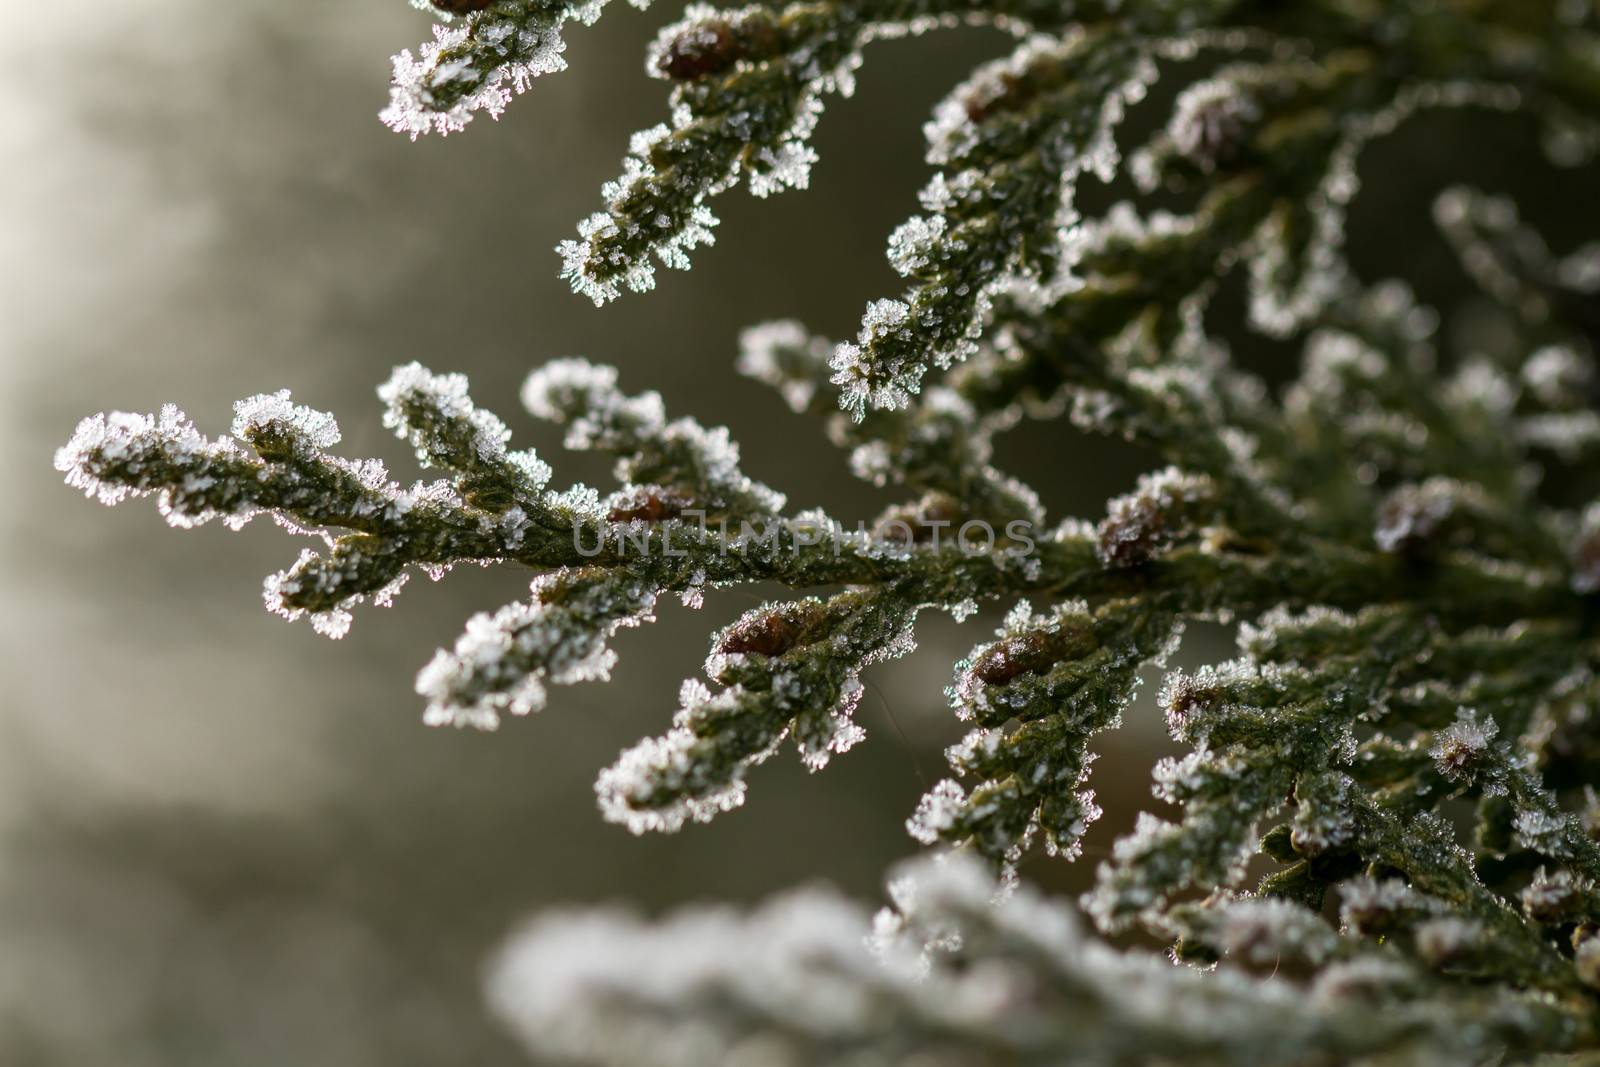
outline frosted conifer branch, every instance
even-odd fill
[[[414,139],[431,131],[444,135],[462,130],[478,111],[498,119],[514,96],[527,91],[535,78],[566,69],[562,29],[569,20],[589,26],[599,17],[607,0],[450,0],[423,6],[442,15],[459,14],[460,20],[434,27],[433,40],[420,46],[417,55],[405,49],[394,57],[390,103],[380,115],[385,125]],[[647,6],[648,0],[631,0],[639,8]]]
[[[715,694],[699,681],[685,681],[671,733],[641,742],[601,775],[596,785],[603,815],[635,831],[676,830],[687,820],[704,821],[743,802],[747,769],[768,759],[786,737],[792,737],[805,765],[815,772],[865,737],[852,717],[864,691],[860,671],[873,663],[907,654],[915,646],[909,629],[913,613],[885,594],[846,592],[822,602],[814,598],[756,608],[715,636],[705,673],[725,689]]]
[[[616,632],[651,620],[662,596],[771,582],[788,592],[714,633],[704,682],[685,682],[670,728],[626,751],[595,786],[604,816],[635,831],[674,830],[738,806],[754,770],[789,739],[812,770],[863,740],[854,717],[869,666],[911,652],[915,619],[930,608],[965,620],[983,601],[1017,604],[998,633],[959,664],[949,700],[970,731],[907,823],[914,837],[954,852],[895,881],[866,956],[862,911],[816,894],[741,917],[721,912],[649,926],[612,917],[553,920],[514,945],[493,986],[498,1009],[537,1053],[602,1063],[844,1060],[887,1062],[1539,1063],[1600,1048],[1599,644],[1594,633],[1600,566],[1598,246],[1557,253],[1501,198],[1447,189],[1434,214],[1495,323],[1467,340],[1402,281],[1361,279],[1339,252],[1362,149],[1431,106],[1533,111],[1581,140],[1600,111],[1600,13],[1574,2],[1248,5],[1237,0],[826,0],[728,10],[695,5],[656,42],[650,69],[673,84],[671,123],[639,136],[602,212],[564,250],[569,281],[600,302],[653,281],[653,259],[678,267],[710,234],[709,199],[744,179],[758,196],[806,181],[820,99],[846,92],[871,40],[969,22],[1014,30],[1018,48],[954,89],[932,122],[924,210],[890,240],[907,291],[870,305],[863,338],[838,346],[787,320],[747,331],[738,363],[848,453],[853,473],[888,496],[876,521],[848,527],[752,478],[727,430],[668,415],[657,393],[625,394],[613,369],[575,359],[546,364],[523,387],[528,412],[564,428],[567,447],[612,456],[615,486],[551,489],[552,470],[469,397],[465,379],[407,365],[380,388],[385,421],[435,477],[406,489],[378,461],[340,458],[335,421],[276,392],[239,403],[230,437],[206,438],[177,410],[87,418],[55,459],[69,484],[108,504],[147,494],[175,527],[264,516],[322,542],[265,583],[267,607],[338,636],[362,601],[388,602],[416,568],[436,578],[460,562],[519,564],[533,573],[528,597],[477,617],[417,678],[429,722],[491,728],[544,706],[553,687],[609,677]],[[1080,904],[1103,933],[1139,926],[1208,974],[1109,948],[1018,881],[1030,847],[1072,859],[1098,811],[1089,776],[1097,736],[1117,726],[1144,669],[1162,663],[1187,623],[1240,621],[1231,658],[1168,674],[1159,701],[1179,752],[1153,768],[1158,801],[1111,849]],[[403,58],[388,119],[409,133],[454,130],[561,64],[560,25],[600,7],[513,0],[439,0],[427,9],[460,17],[420,59]],[[1038,494],[993,465],[997,439],[1027,418],[1125,438],[1157,458],[1104,508],[1048,525]],[[1238,273],[1248,320],[1297,364],[1258,376],[1232,357],[1220,291]],[[1112,130],[1160,69],[1188,79],[1146,144]],[[1079,219],[1077,185],[1128,175],[1133,199]]]
[[[1039,285],[1074,267],[1075,249],[1072,234],[1078,220],[1072,193],[1079,174],[1090,171],[1109,182],[1118,160],[1113,134],[1128,106],[1140,100],[1157,73],[1148,45],[1110,32],[1031,40],[1010,57],[982,68],[940,104],[927,128],[930,161],[940,168],[921,196],[927,215],[914,217],[896,231],[890,242],[889,261],[913,284],[904,299],[876,301],[868,307],[857,342],[839,345],[832,360],[842,404],[859,418],[867,408],[901,408],[908,404],[929,365],[945,367],[972,354],[994,291],[1017,280]]]
[[[349,626],[349,608],[369,597],[385,604],[402,583],[406,567],[444,568],[460,560],[488,560],[550,551],[552,530],[571,526],[577,512],[551,496],[537,496],[549,470],[531,455],[507,458],[497,428],[456,459],[468,465],[456,479],[401,488],[378,461],[352,462],[325,452],[340,439],[337,426],[329,415],[292,404],[287,391],[239,402],[233,432],[254,454],[227,437],[209,441],[173,406],[153,417],[121,413],[84,419],[72,441],[56,454],[56,465],[72,484],[110,504],[132,495],[158,494],[163,515],[175,526],[193,526],[219,517],[235,529],[263,513],[295,532],[320,532],[328,545],[326,556],[307,551],[292,568],[267,580],[268,607],[291,618],[308,616],[329,636],[341,636]],[[411,416],[390,422],[398,432],[424,438],[446,427],[456,395],[430,393],[428,373],[414,366],[399,373],[413,383]],[[502,481],[493,511],[468,502],[458,491],[473,483],[473,468],[493,458]]]
[[[647,64],[653,74],[672,81],[671,122],[634,135],[621,176],[603,187],[607,207],[579,225],[579,240],[561,243],[562,276],[599,306],[616,298],[624,287],[640,293],[654,287],[655,261],[684,270],[695,247],[712,243],[716,220],[706,201],[746,179],[752,194],[763,197],[787,188],[806,188],[816,154],[809,142],[827,94],[851,95],[861,48],[872,41],[965,22],[1057,23],[1061,13],[1031,0],[1010,0],[993,6],[966,0],[829,0],[825,3],[727,9],[691,4],[683,21],[662,31]]]
[[[620,497],[639,494],[628,486],[653,486],[664,490],[655,504],[641,503],[656,518],[669,517],[654,512],[697,510],[708,514],[773,515],[784,510],[784,496],[746,477],[739,469],[739,449],[724,428],[706,429],[690,418],[667,421],[660,396],[652,391],[632,398],[616,389],[616,370],[577,359],[554,360],[528,378],[521,393],[525,407],[537,417],[566,426],[566,447],[575,450],[596,450],[618,456],[614,476],[625,485]]]
[[[1176,635],[1173,617],[1146,604],[1118,600],[1092,613],[1082,601],[1060,605],[1041,617],[1033,614],[1025,601],[1012,611],[992,644],[979,646],[962,664],[949,696],[958,717],[973,724],[971,732],[946,753],[957,775],[975,780],[970,791],[951,779],[941,782],[926,795],[908,825],[913,835],[926,843],[967,844],[1009,872],[1037,832],[1042,833],[1047,851],[1073,858],[1079,853],[1081,835],[1100,813],[1092,790],[1083,788],[1093,756],[1086,749],[1094,734],[1116,726],[1138,683],[1137,671],[1148,661],[1166,656]]]
[[[996,902],[996,884],[959,856],[904,865],[890,884],[896,904],[870,924],[865,909],[820,889],[788,895],[747,914],[725,908],[684,911],[652,925],[620,912],[555,913],[522,929],[503,951],[490,976],[490,1004],[535,1055],[592,1064],[703,1064],[759,1049],[764,1062],[968,1063],[1180,1062],[1201,1064],[1350,1062],[1454,1063],[1473,1062],[1509,1047],[1569,1048],[1592,1028],[1574,1006],[1519,993],[1438,979],[1373,946],[1352,952],[1314,913],[1278,902],[1236,902],[1219,909],[1215,926],[1230,961],[1216,974],[1201,974],[1140,953],[1116,951],[1084,931],[1071,910],[1024,887]],[[1296,955],[1325,964],[1310,981],[1252,976],[1262,958],[1278,959],[1286,976]],[[870,927],[873,953],[862,943]]]
[[[837,446],[850,449],[850,467],[856,476],[876,486],[903,486],[924,495],[917,503],[885,511],[879,525],[891,524],[902,539],[926,541],[957,536],[964,522],[983,520],[1000,532],[1014,519],[1041,526],[1045,517],[1034,490],[991,465],[993,435],[1015,424],[1016,414],[1005,409],[988,413],[980,406],[989,397],[969,394],[957,383],[929,390],[912,409],[869,411],[863,420],[853,420],[840,411],[840,389],[830,379],[829,353],[833,346],[791,319],[749,328],[740,338],[739,371],[778,389],[791,409],[824,417],[828,437]]]
[[[440,650],[418,676],[416,690],[428,700],[425,722],[495,729],[503,713],[523,715],[544,707],[548,685],[607,679],[616,656],[605,643],[617,629],[650,620],[657,594],[643,580],[627,572],[596,567],[572,567],[542,575],[533,582],[530,599],[472,618],[451,651]]]

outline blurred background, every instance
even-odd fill
[[[755,773],[747,808],[673,837],[634,838],[598,819],[590,782],[624,745],[667,728],[679,680],[698,672],[709,632],[759,600],[762,590],[714,594],[699,614],[669,603],[657,624],[621,634],[613,683],[557,691],[547,711],[488,735],[425,729],[411,679],[471,614],[519,597],[529,576],[510,569],[458,571],[439,584],[413,580],[393,609],[363,611],[339,644],[262,612],[258,584],[300,548],[271,526],[168,531],[148,500],[104,510],[61,484],[50,457],[86,413],[178,403],[211,435],[227,430],[233,399],[279,388],[340,418],[347,456],[380,455],[410,478],[404,450],[381,429],[373,388],[402,360],[470,374],[476,396],[554,463],[558,480],[605,484],[605,464],[560,453],[557,435],[518,414],[514,391],[531,366],[572,353],[619,365],[627,389],[658,388],[672,411],[731,426],[752,475],[847,519],[868,517],[888,501],[850,479],[843,458],[765,389],[731,372],[740,326],[791,314],[836,337],[853,331],[864,300],[898,290],[881,250],[925,179],[919,126],[935,101],[978,60],[1003,52],[1004,38],[976,31],[874,46],[853,100],[829,100],[811,190],[759,202],[736,190],[715,207],[725,222],[690,274],[662,271],[658,291],[596,310],[559,280],[553,246],[599,203],[599,184],[616,173],[629,133],[665,117],[663,88],[642,71],[645,44],[678,10],[614,7],[596,28],[568,33],[570,71],[544,79],[497,124],[481,119],[462,135],[412,144],[380,127],[390,54],[426,38],[429,19],[398,0],[60,1],[48,9],[0,0],[16,26],[0,76],[0,458],[4,551],[0,556],[0,1064],[22,1065],[515,1064],[523,1057],[482,1013],[478,978],[486,955],[521,915],[555,903],[622,901],[652,912],[695,899],[746,900],[814,879],[875,900],[883,867],[914,848],[901,825],[960,729],[943,705],[951,664],[987,635],[996,611],[965,624],[926,618],[916,657],[877,669],[861,713],[870,741],[813,778],[787,753]],[[1545,172],[1525,121],[1445,116],[1372,153],[1366,169],[1382,172],[1353,218],[1355,259],[1369,274],[1412,273],[1429,299],[1459,301],[1463,283],[1429,230],[1426,206],[1441,183],[1464,176],[1491,188],[1532,189],[1528,213],[1551,224],[1562,248],[1594,233],[1568,213],[1594,185],[1592,171]],[[1023,428],[1003,442],[999,463],[1037,485],[1053,515],[1096,515],[1151,459],[1055,425]],[[1147,698],[1103,747],[1094,782],[1109,813],[1088,840],[1092,861],[1148,798],[1148,765],[1165,743]],[[1041,862],[1031,872],[1065,891],[1085,884],[1092,866]],[[1183,662],[1227,655],[1223,631],[1192,630]],[[1280,379],[1292,363],[1259,342],[1242,353]],[[1117,191],[1086,190],[1091,210]]]

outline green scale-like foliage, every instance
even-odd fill
[[[172,525],[266,517],[323,541],[265,584],[267,607],[338,637],[362,601],[389,602],[414,568],[438,577],[458,562],[521,564],[535,572],[528,597],[476,618],[417,678],[429,722],[491,729],[546,705],[550,686],[608,677],[615,630],[648,622],[660,596],[774,581],[797,596],[753,609],[712,636],[703,680],[685,681],[670,729],[627,750],[596,784],[602,814],[638,832],[673,830],[739,806],[753,769],[790,740],[813,771],[858,743],[863,670],[911,651],[918,614],[1012,604],[1001,630],[957,665],[948,699],[969,730],[907,825],[936,855],[896,877],[867,952],[863,914],[826,894],[789,897],[747,916],[708,911],[648,926],[609,914],[549,919],[512,942],[490,985],[495,1007],[538,1054],[598,1063],[1571,1063],[1600,1055],[1600,500],[1600,371],[1600,245],[1557,256],[1505,200],[1458,187],[1437,198],[1439,230],[1499,316],[1496,345],[1457,347],[1403,281],[1358,279],[1339,251],[1362,148],[1426,107],[1526,110],[1544,124],[1553,164],[1580,162],[1600,141],[1600,10],[1583,0],[1257,3],[824,0],[729,9],[695,6],[657,39],[648,69],[671,84],[670,122],[637,136],[603,206],[561,250],[564,277],[598,304],[651,286],[655,263],[681,268],[712,233],[711,199],[742,180],[759,196],[807,183],[811,133],[828,94],[846,94],[871,41],[961,24],[1001,26],[1019,45],[954,88],[927,127],[932,178],[888,247],[906,290],[868,305],[858,337],[835,345],[789,320],[749,329],[737,364],[849,453],[853,472],[896,497],[872,526],[850,529],[748,477],[727,431],[668,417],[656,393],[625,394],[613,369],[568,359],[535,370],[521,396],[529,413],[566,428],[566,447],[613,456],[616,488],[550,490],[551,468],[468,396],[465,379],[408,365],[380,389],[385,422],[438,478],[403,487],[378,462],[338,458],[334,420],[275,393],[239,403],[231,437],[205,438],[178,410],[90,417],[56,459],[68,482],[109,503],[152,493]],[[398,56],[387,123],[410,135],[457,130],[563,66],[562,25],[598,18],[601,2],[458,0],[424,6],[446,21],[419,56]],[[1030,848],[1073,860],[1096,816],[1093,739],[1119,726],[1139,684],[1196,620],[1238,624],[1235,659],[1167,676],[1158,698],[1181,754],[1154,767],[1155,808],[1114,845],[1077,909],[1016,884]],[[1162,460],[1100,515],[1050,523],[1032,489],[991,465],[994,438],[1029,417],[1139,442]],[[1299,349],[1298,375],[1276,387],[1237,365],[1208,317],[1221,280],[1243,273],[1249,326]],[[1193,77],[1147,144],[1119,143],[1119,123],[1161,73]],[[1130,202],[1081,218],[1076,182],[1125,174],[1170,210]],[[1105,935],[1137,928],[1171,944],[1173,959],[1115,950],[1079,926],[1078,909]]]

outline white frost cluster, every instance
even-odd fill
[[[792,731],[804,767],[813,772],[824,769],[834,755],[843,754],[865,739],[867,733],[853,718],[865,691],[859,673],[853,672],[845,678],[835,701],[820,713],[810,707],[798,712]],[[795,679],[780,672],[773,679],[774,689],[784,688],[789,691],[779,695],[786,703],[794,699],[805,700],[809,691]]]
[[[54,467],[66,475],[66,483],[107,505],[116,505],[131,495],[144,495],[154,489],[142,489],[105,478],[111,468],[137,476],[157,464],[187,466],[199,459],[236,457],[243,453],[226,438],[209,442],[180,409],[169,403],[155,416],[120,411],[89,416],[80,422],[69,442],[55,453]],[[207,516],[182,515],[170,509],[163,500],[162,512],[173,525],[185,526],[204,521]]]
[[[888,256],[891,266],[903,277],[910,277],[927,267],[936,255],[938,243],[945,238],[949,223],[943,215],[914,216],[896,228],[889,239]]]
[[[1304,799],[1292,820],[1291,843],[1297,852],[1310,858],[1341,847],[1357,838],[1358,827],[1352,813],[1353,803],[1361,793],[1353,778],[1341,772],[1331,771],[1303,777],[1298,788]],[[1336,744],[1341,758],[1352,755],[1355,743],[1353,735],[1346,729],[1339,729]]]
[[[1302,641],[1309,636],[1317,638],[1323,633],[1332,634],[1353,630],[1363,616],[1321,606],[1313,606],[1298,610],[1279,606],[1271,609],[1253,621],[1245,621],[1240,624],[1237,642],[1239,649],[1250,657],[1259,659],[1269,655],[1279,658],[1276,654],[1279,647],[1289,641]]]
[[[354,619],[352,609],[370,600],[376,607],[389,607],[410,578],[404,571],[372,594],[353,594],[344,596],[335,607],[315,612],[291,606],[286,598],[301,591],[304,571],[325,562],[317,553],[304,548],[293,566],[268,576],[263,583],[263,602],[268,611],[290,621],[306,618],[318,634],[336,640],[347,635]]]
[[[1516,422],[1516,434],[1523,443],[1551,452],[1564,461],[1573,463],[1600,451],[1600,414],[1587,402],[1595,386],[1596,370],[1592,357],[1570,344],[1551,344],[1536,350],[1523,364],[1520,377],[1523,392],[1545,409],[1520,416]]]
[[[526,91],[535,78],[566,69],[561,28],[569,19],[588,26],[598,18],[607,0],[546,0],[537,12],[505,13],[493,10],[479,12],[449,26],[434,25],[434,40],[421,45],[418,56],[405,49],[394,57],[390,101],[379,117],[387,126],[414,139],[432,131],[444,135],[462,130],[478,111],[498,119],[514,96]],[[638,7],[646,7],[648,0],[631,0]]]
[[[1192,525],[1196,507],[1216,497],[1216,486],[1209,477],[1186,472],[1173,465],[1161,470],[1140,475],[1135,491],[1110,500],[1106,518],[1097,526],[1096,556],[1104,566],[1125,567],[1144,562],[1185,534]]]
[[[811,169],[819,158],[810,141],[824,107],[820,95],[812,94],[802,98],[797,109],[797,117],[775,146],[762,148],[756,152],[752,162],[746,165],[748,173],[747,184],[752,196],[764,198],[789,189],[802,190],[808,188]]]
[[[567,358],[550,361],[528,376],[520,393],[525,408],[537,418],[568,426],[564,447],[574,450],[614,450],[628,447],[641,437],[659,436],[666,424],[665,408],[659,394],[653,391],[629,398],[617,388],[618,372],[614,367],[594,364],[582,358]]]
[[[836,346],[831,361],[834,373],[830,381],[841,389],[840,404],[860,422],[868,408],[894,410],[906,408],[920,387],[921,366],[907,366],[894,369],[889,374],[863,353],[890,334],[905,331],[911,308],[901,300],[877,299],[868,304],[856,342],[843,342]]]
[[[409,442],[422,466],[451,465],[468,468],[509,466],[529,491],[541,490],[551,477],[551,467],[532,452],[508,452],[506,447],[512,435],[507,425],[492,412],[477,407],[468,395],[469,384],[465,374],[435,374],[417,362],[395,368],[389,380],[377,390],[386,407],[382,424]],[[462,430],[470,454],[461,456],[447,430],[452,427]]]
[[[272,437],[289,443],[296,452],[308,455],[337,444],[342,436],[333,415],[291,403],[289,390],[285,389],[272,394],[262,394],[236,402],[232,431],[234,436],[249,441],[264,437]]]
[[[217,519],[236,530],[261,513],[251,483],[238,480],[237,467],[254,460],[228,436],[209,441],[175,405],[165,405],[156,416],[126,412],[101,413],[82,420],[68,443],[54,454],[55,468],[65,474],[65,482],[108,505],[156,492],[160,514],[173,527],[190,528]],[[330,415],[290,403],[287,391],[242,400],[236,404],[235,432],[269,448],[308,458],[339,439],[338,427]],[[317,460],[346,474],[368,489],[386,484],[387,474],[379,461],[354,462],[318,455]],[[292,532],[306,533],[280,516],[280,523]]]
[[[1462,505],[1481,495],[1465,484],[1450,478],[1432,477],[1419,484],[1407,484],[1398,487],[1386,496],[1379,506],[1373,539],[1377,547],[1384,552],[1395,552],[1430,542]]]
[[[952,779],[944,779],[937,783],[922,796],[913,815],[906,822],[907,831],[916,840],[925,845],[935,845],[966,811],[967,795],[963,785]]]
[[[1554,344],[1541,347],[1532,353],[1522,365],[1521,378],[1528,392],[1543,405],[1554,408],[1565,408],[1584,404],[1594,383],[1595,369],[1593,360],[1579,353],[1571,344]]]
[[[1577,819],[1555,808],[1552,803],[1524,808],[1516,813],[1512,822],[1515,840],[1522,847],[1554,859],[1569,859],[1575,853],[1571,843],[1576,837]],[[1548,793],[1541,798],[1548,801]]]
[[[1528,415],[1519,419],[1516,428],[1517,437],[1524,444],[1551,452],[1564,461],[1571,463],[1600,452],[1600,413],[1588,409],[1558,412],[1544,412]]]
[[[476,408],[468,393],[469,384],[465,374],[435,374],[416,361],[395,368],[386,382],[378,388],[378,395],[386,407],[383,423],[386,428],[402,432],[408,442],[418,449],[418,459],[426,464],[429,458],[423,429],[412,424],[409,411],[423,409],[443,420],[469,422],[475,430],[473,448],[484,459],[500,459],[512,434],[504,423],[490,412]]]
[[[450,651],[441,649],[416,678],[416,691],[428,701],[424,721],[429,725],[467,726],[485,730],[497,729],[503,714],[526,715],[545,706],[547,684],[568,685],[584,681],[608,679],[617,656],[606,644],[618,629],[650,621],[656,597],[639,583],[620,580],[597,590],[583,588],[567,595],[576,607],[556,596],[553,606],[546,603],[546,594],[560,591],[570,581],[568,572],[557,571],[539,576],[531,585],[529,600],[510,603],[496,612],[475,614]]]
[[[1232,899],[1217,905],[1221,913],[1218,935],[1219,947],[1231,958],[1256,966],[1272,967],[1284,962],[1303,961],[1315,966],[1324,963],[1337,948],[1337,935],[1320,917],[1298,903],[1278,898]]]
[[[1470,358],[1465,360],[1459,370],[1446,381],[1443,398],[1446,403],[1467,413],[1499,423],[1506,419],[1516,406],[1518,396],[1515,381],[1508,374],[1485,358]]]
[[[599,242],[616,238],[621,229],[610,214],[596,211],[578,225],[580,240],[562,240],[557,249],[562,261],[560,276],[570,284],[573,291],[588,298],[599,308],[621,296],[623,286],[636,293],[648,292],[655,287],[655,268],[648,258],[641,257],[628,261],[619,253],[614,257],[599,257],[596,246]],[[692,208],[688,221],[654,246],[665,260],[675,265],[687,263],[687,253],[696,247],[714,245],[714,228],[719,221],[703,203]],[[630,156],[625,162],[627,180],[652,176],[648,165]],[[664,228],[671,225],[664,216],[659,220]],[[604,187],[610,191],[615,182]]]
[[[1399,959],[1374,955],[1362,955],[1353,959],[1332,961],[1318,973],[1311,986],[1311,996],[1314,1001],[1331,1006],[1347,1005],[1358,1010],[1386,1000],[1415,984],[1416,976],[1413,968]]]
[[[1200,81],[1186,88],[1177,99],[1167,129],[1167,135],[1178,152],[1192,160],[1206,173],[1214,169],[1218,156],[1238,140],[1246,127],[1260,117],[1260,109],[1255,99],[1234,81],[1219,78]]]
[[[1594,886],[1587,880],[1566,869],[1558,869],[1550,873],[1541,865],[1530,882],[1522,891],[1519,898],[1525,913],[1536,920],[1546,922],[1557,922],[1580,913],[1585,903],[1594,899]]]
[[[1435,966],[1444,966],[1476,951],[1484,944],[1485,933],[1481,924],[1474,920],[1451,916],[1446,916],[1429,920],[1418,925],[1414,934],[1418,955],[1426,962]]]
[[[1480,715],[1476,709],[1460,708],[1454,723],[1438,732],[1430,751],[1438,772],[1451,781],[1470,781],[1476,778],[1490,760],[1493,743],[1499,728],[1492,718]],[[1504,792],[1504,785],[1492,780],[1485,783],[1485,790],[1492,795]]]
[[[810,407],[821,381],[825,379],[830,347],[825,339],[809,333],[801,323],[793,319],[773,321],[748,328],[740,334],[737,368],[740,373],[775,388],[792,411],[802,414]]]
[[[1427,917],[1444,909],[1441,901],[1420,892],[1399,878],[1377,879],[1358,876],[1339,885],[1341,922],[1346,929],[1364,935],[1383,935],[1391,926],[1420,917]]]
[[[622,825],[632,833],[675,832],[689,822],[709,822],[717,815],[741,807],[746,794],[745,769],[765,761],[776,752],[783,735],[776,736],[764,749],[745,758],[716,788],[689,789],[706,771],[699,763],[695,749],[699,738],[684,724],[687,715],[710,707],[733,709],[740,695],[734,688],[713,695],[703,683],[690,679],[683,684],[680,695],[681,708],[675,716],[674,728],[662,737],[648,737],[622,753],[613,765],[601,772],[594,786],[604,819]],[[664,804],[648,803],[657,792],[671,794],[674,799]]]

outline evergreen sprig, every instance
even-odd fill
[[[613,456],[616,488],[551,490],[552,469],[468,396],[465,379],[408,365],[379,390],[385,422],[438,477],[405,488],[379,463],[337,457],[335,421],[278,393],[240,402],[230,437],[207,439],[177,410],[87,418],[56,459],[68,482],[107,503],[152,494],[173,526],[268,517],[323,544],[266,582],[268,608],[340,636],[363,600],[387,603],[414,568],[437,577],[459,562],[520,564],[536,572],[527,598],[479,616],[417,678],[429,722],[490,728],[545,706],[549,686],[608,677],[615,631],[649,621],[661,596],[768,581],[794,591],[718,630],[667,731],[626,751],[596,784],[602,814],[638,832],[678,829],[740,805],[752,770],[790,739],[813,771],[858,743],[863,670],[911,651],[918,614],[1012,604],[1000,630],[957,665],[949,703],[970,728],[907,826],[941,853],[896,877],[869,956],[865,915],[832,897],[801,895],[744,917],[713,911],[649,925],[611,915],[549,919],[512,943],[491,987],[497,1008],[536,1053],[599,1063],[850,1062],[1554,1063],[1557,1053],[1600,1055],[1599,591],[1600,243],[1557,256],[1504,199],[1457,187],[1437,197],[1438,226],[1499,320],[1496,344],[1458,346],[1403,281],[1360,279],[1340,255],[1361,149],[1424,107],[1527,109],[1541,118],[1555,163],[1577,162],[1600,132],[1600,9],[1568,0],[1492,5],[1455,0],[1049,4],[1031,0],[821,0],[726,9],[695,5],[655,43],[649,69],[671,83],[671,122],[638,136],[600,211],[562,249],[565,278],[598,304],[652,284],[654,261],[681,268],[715,223],[707,202],[743,179],[757,195],[806,184],[822,97],[850,91],[866,43],[965,22],[1015,30],[1018,47],[956,87],[927,126],[933,177],[889,248],[905,292],[870,304],[857,339],[835,344],[788,320],[748,330],[738,363],[848,452],[854,474],[896,496],[874,523],[849,527],[750,478],[727,431],[667,416],[659,395],[623,393],[614,369],[566,359],[534,371],[521,397],[531,415],[565,427],[567,447]],[[1102,934],[1142,929],[1207,974],[1109,948],[1017,878],[1031,848],[1074,859],[1096,816],[1092,748],[1194,620],[1238,624],[1234,659],[1168,674],[1158,699],[1181,754],[1154,767],[1155,811],[1116,843],[1080,905]],[[593,21],[601,4],[464,0],[423,6],[450,20],[419,58],[401,54],[386,122],[410,134],[453,131],[561,65],[563,23]],[[1098,515],[1049,523],[1034,490],[993,466],[993,440],[1028,417],[1138,441],[1161,461]],[[1232,360],[1212,297],[1235,272],[1247,286],[1247,325],[1299,351],[1299,375],[1277,386]],[[1164,72],[1192,77],[1145,144],[1118,143],[1123,115]],[[1075,185],[1125,174],[1140,199],[1080,218]]]

